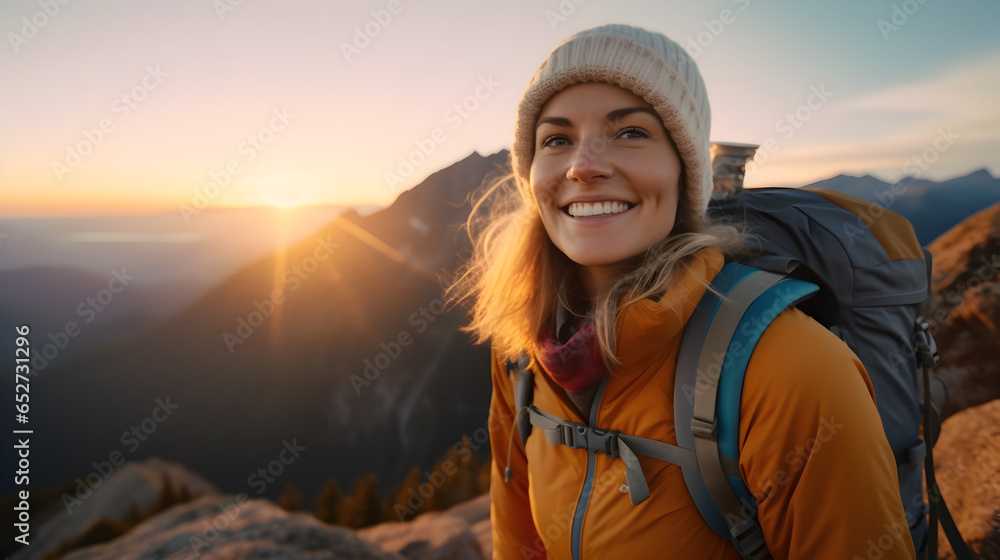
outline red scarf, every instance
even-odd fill
[[[602,360],[592,321],[587,321],[570,336],[566,338],[571,330],[566,310],[559,306],[556,323],[553,329],[556,338],[546,338],[542,343],[539,359],[552,380],[569,392],[578,392],[598,382],[608,373]]]

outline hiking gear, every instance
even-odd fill
[[[714,196],[709,215],[719,220],[749,227],[751,249],[758,253],[745,263],[766,270],[812,281],[822,287],[817,296],[799,307],[841,337],[863,362],[876,393],[876,401],[885,432],[896,461],[901,496],[913,542],[920,555],[929,544],[930,552],[936,558],[936,532],[928,533],[927,505],[923,500],[922,464],[927,470],[929,489],[933,478],[933,461],[927,444],[920,439],[921,410],[917,350],[932,351],[933,337],[917,323],[921,305],[930,295],[931,255],[921,247],[908,220],[881,206],[826,189],[773,189],[745,190],[734,196]],[[924,420],[933,422],[929,396],[924,404]],[[956,552],[965,544],[958,538]]]
[[[494,356],[491,413],[491,445],[497,464],[492,487],[495,553],[497,558],[573,558],[574,553],[596,557],[663,557],[666,543],[675,557],[738,559],[737,551],[702,519],[686,485],[680,465],[694,466],[696,450],[676,451],[677,458],[653,459],[665,449],[680,448],[674,432],[689,429],[674,422],[675,368],[683,334],[708,283],[724,265],[716,248],[699,253],[658,301],[647,299],[621,307],[615,343],[616,355],[623,365],[598,385],[593,405],[582,413],[536,361],[531,382],[516,383],[518,367],[512,363],[509,378],[503,360]],[[733,476],[743,475],[754,494],[767,495],[757,514],[772,541],[774,557],[864,557],[868,539],[876,542],[887,526],[897,526],[904,536],[906,524],[899,498],[893,459],[880,426],[869,382],[859,361],[833,334],[793,307],[776,318],[760,339],[746,370],[737,438],[742,452],[739,463],[723,458],[723,473]],[[569,427],[546,426],[534,429],[534,437],[513,439],[510,462],[504,462],[518,401],[528,402],[540,412],[534,422],[566,420]],[[804,460],[797,455],[786,464],[786,454],[818,434],[825,440],[831,429],[836,432],[802,469]],[[894,539],[882,559],[913,557],[912,542]],[[531,413],[524,409],[519,423],[530,425]],[[513,473],[508,484],[501,482],[508,465]],[[840,465],[838,457],[858,457],[855,461]],[[775,482],[776,471],[786,475]]]
[[[616,85],[633,93],[649,103],[660,117],[682,160],[685,175],[683,183],[688,190],[686,203],[703,215],[713,189],[709,147],[710,109],[706,88],[695,62],[682,47],[661,34],[626,25],[606,25],[577,33],[560,44],[537,69],[519,103],[511,156],[512,167],[526,200],[533,200],[534,195],[528,187],[530,168],[535,149],[535,131],[542,106],[555,94],[566,87],[582,82],[602,82]]]
[[[682,447],[697,450],[697,467],[683,469],[685,482],[702,516],[720,536],[729,538],[742,558],[770,558],[756,516],[756,501],[740,477],[726,476],[719,467],[721,458],[739,459],[739,449],[737,436],[743,379],[752,353],[764,330],[778,314],[815,293],[819,288],[814,284],[732,263],[725,266],[715,278],[700,302],[685,331],[678,360],[678,372],[675,378],[675,426],[691,426],[691,431],[679,430],[676,438]]]
[[[917,358],[922,371],[923,405],[924,434],[927,439],[927,456],[925,462],[926,484],[928,494],[931,498],[928,520],[928,543],[926,549],[926,558],[937,558],[938,542],[937,524],[940,522],[957,560],[972,560],[976,557],[963,539],[937,484],[932,450],[940,432],[940,424],[939,413],[931,397],[932,391],[926,390],[935,378],[931,372],[940,360],[936,345],[927,323],[919,322],[915,333]],[[947,387],[938,379],[945,392],[943,402],[947,403]]]

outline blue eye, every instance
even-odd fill
[[[619,132],[619,137],[627,139],[644,138],[649,138],[650,136],[644,129],[637,127],[628,127]]]
[[[547,138],[541,143],[541,147],[559,147],[564,146],[570,144],[567,138],[563,136],[559,135],[555,135]]]

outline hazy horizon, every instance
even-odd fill
[[[7,80],[0,99],[0,215],[127,214],[193,206],[205,208],[314,205],[387,205],[402,191],[473,152],[488,155],[510,146],[517,101],[541,60],[563,39],[582,29],[617,21],[665,33],[692,54],[706,80],[713,113],[712,141],[761,144],[747,185],[801,185],[840,174],[873,175],[890,183],[909,174],[940,181],[984,168],[1000,176],[1000,107],[993,101],[1000,88],[1000,38],[992,24],[1000,18],[1000,3],[970,0],[949,3],[852,0],[830,5],[732,0],[697,3],[636,1],[616,4],[578,0],[476,4],[374,0],[347,5],[305,0],[279,4],[226,1],[182,0],[165,5],[108,0],[74,3],[16,0],[0,4],[8,44],[0,53]]]
[[[0,205],[0,217],[15,220],[75,218],[86,218],[99,219],[103,217],[115,218],[120,217],[155,216],[174,214],[183,217],[183,213],[176,207],[163,206],[132,210],[122,209],[117,212],[110,211],[100,214],[93,214],[85,212],[50,214],[43,213],[35,214],[9,214],[4,212],[5,208]],[[331,202],[307,203],[290,206],[256,205],[232,206],[214,206],[200,210],[206,212],[252,210],[273,212],[277,214],[293,214],[299,210],[327,208],[335,207],[355,210],[363,216],[386,208],[396,201],[392,199],[384,205],[370,204],[362,204],[354,205]],[[800,185],[775,185],[776,186],[799,187],[837,177],[841,175],[855,177],[871,176],[880,181],[890,184],[906,179],[919,179],[942,182],[967,176],[980,171],[985,171],[995,178],[999,177],[986,166],[979,166],[949,177],[943,177],[937,180],[915,175],[900,177],[893,181],[888,180],[877,173],[863,172],[834,174],[827,177],[822,177]],[[746,188],[760,188],[772,185],[753,184],[748,182]],[[419,185],[415,184],[407,187],[403,192]],[[458,163],[462,158],[450,164]],[[479,154],[485,156],[489,154]]]

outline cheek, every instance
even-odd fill
[[[544,171],[537,166],[533,165],[530,172],[529,179],[529,183],[531,191],[539,207],[542,208],[553,203],[555,199],[554,186],[554,182],[548,178]]]
[[[529,172],[529,181],[534,190],[552,190],[559,182],[561,178],[565,177],[566,165],[562,158],[548,156],[536,158],[532,163]]]

